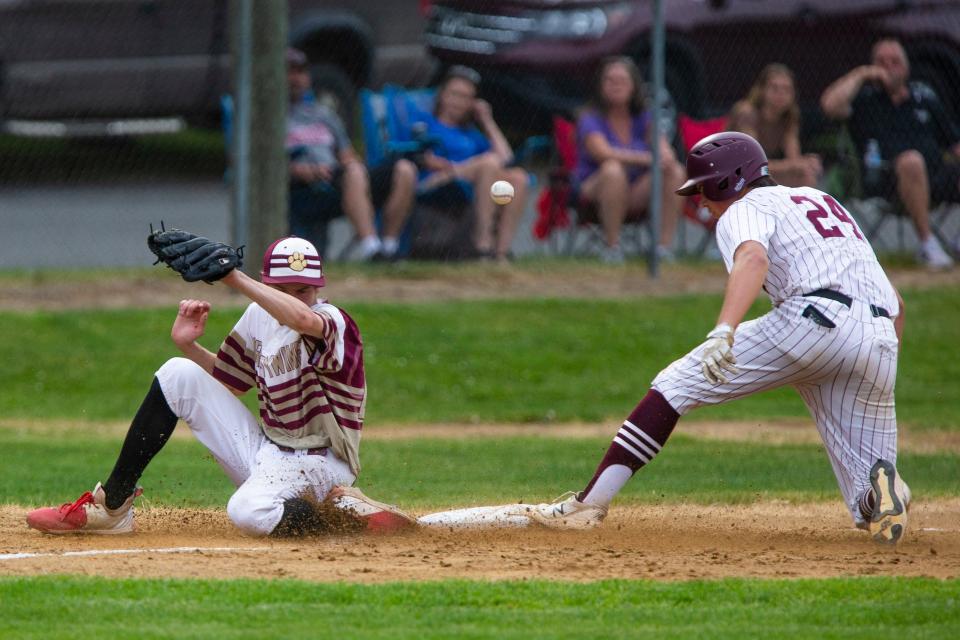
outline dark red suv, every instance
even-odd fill
[[[775,61],[789,65],[796,73],[800,100],[806,111],[813,110],[824,87],[851,68],[867,62],[871,45],[881,35],[899,36],[911,57],[914,78],[924,79],[936,89],[947,105],[960,105],[960,2],[955,0],[663,0],[666,32],[666,85],[678,109],[695,116],[713,115],[725,111],[746,93],[763,65]],[[612,54],[629,55],[648,67],[652,13],[651,0],[436,0],[429,10],[426,37],[427,47],[443,64],[466,63],[482,71],[489,94],[521,100],[526,106],[549,111],[564,111],[580,104],[589,92],[591,79],[599,59]]]

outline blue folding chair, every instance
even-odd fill
[[[365,159],[370,167],[392,158],[405,157],[416,162],[422,154],[438,143],[426,133],[425,127],[419,126],[433,110],[436,93],[436,88],[409,89],[387,84],[378,92],[366,89],[360,91],[361,113],[365,150]],[[417,204],[448,210],[472,208],[474,197],[473,184],[464,180],[455,180],[443,185],[419,192],[417,196]],[[514,154],[514,164],[523,164],[534,154],[550,150],[552,142],[548,136],[534,136],[524,141]],[[410,232],[408,228],[401,239],[401,253],[406,254],[410,247]],[[531,187],[536,185],[536,176],[529,172]]]
[[[407,89],[394,85],[386,85],[379,93],[365,88],[360,92],[361,114],[366,163],[371,167],[392,159],[405,158],[416,161],[437,142],[426,135],[424,128],[418,126],[432,111],[436,93],[434,88]],[[449,209],[468,208],[473,205],[473,184],[462,180],[455,181],[417,193],[417,204]],[[411,247],[412,224],[408,224],[400,238],[399,255],[407,255]]]
[[[436,93],[434,88],[409,89],[387,84],[380,93],[365,89],[361,90],[360,99],[365,148],[365,158],[368,166],[374,166],[386,160],[399,157],[415,159],[436,144],[418,125],[432,112]],[[454,183],[466,203],[473,200],[473,188],[469,182],[458,180]],[[440,188],[417,194],[419,200],[435,198]]]

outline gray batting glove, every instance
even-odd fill
[[[703,374],[707,381],[713,384],[727,383],[728,379],[724,371],[734,375],[740,372],[735,365],[736,361],[732,351],[734,340],[734,332],[730,325],[724,323],[716,326],[706,337],[707,338],[701,358]]]

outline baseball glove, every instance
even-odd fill
[[[213,241],[180,229],[162,229],[157,232],[151,228],[151,232],[147,239],[148,247],[157,258],[157,263],[162,262],[175,271],[187,282],[201,281],[212,283],[223,278],[234,269],[242,266],[243,248],[236,249],[223,243]]]

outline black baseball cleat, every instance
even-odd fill
[[[880,459],[874,464],[870,473],[870,478],[875,497],[875,504],[873,512],[868,523],[870,533],[874,540],[879,543],[892,545],[897,543],[905,533],[907,522],[907,511],[908,491],[898,476],[895,466],[888,461]]]

